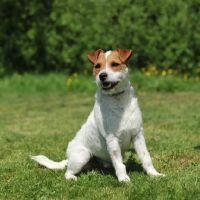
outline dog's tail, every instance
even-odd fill
[[[41,165],[45,166],[46,168],[53,169],[62,169],[66,167],[68,162],[68,160],[64,160],[60,162],[56,162],[49,159],[45,156],[43,155],[40,155],[36,156],[31,156],[29,157],[37,162]]]

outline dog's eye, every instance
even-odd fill
[[[119,64],[115,62],[113,62],[111,66],[114,67],[116,67],[120,65],[121,64]]]
[[[100,64],[97,64],[96,66],[95,64],[95,68],[100,68]]]

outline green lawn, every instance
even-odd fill
[[[153,160],[155,168],[160,172],[166,174],[166,177],[160,177],[154,178],[149,176],[144,173],[132,146],[126,154],[125,162],[131,181],[129,184],[119,183],[112,169],[108,170],[100,168],[87,172],[80,173],[77,182],[67,181],[64,176],[65,170],[50,170],[40,166],[35,162],[29,159],[29,155],[34,155],[43,154],[52,159],[59,161],[65,158],[65,151],[68,143],[74,136],[77,131],[85,121],[93,106],[95,86],[87,86],[92,89],[79,89],[75,92],[75,86],[70,92],[66,88],[64,75],[50,75],[52,78],[44,78],[31,76],[30,83],[25,82],[18,85],[14,81],[15,79],[21,81],[21,77],[13,77],[0,80],[1,95],[0,104],[0,199],[75,199],[98,200],[102,199],[115,200],[149,199],[190,200],[200,199],[200,93],[195,89],[189,92],[188,89],[182,92],[169,93],[169,92],[156,93],[155,91],[150,92],[138,83],[133,83],[138,87],[137,94],[141,110],[142,110],[145,134],[147,145]],[[198,82],[190,88],[198,88]],[[82,87],[89,83],[83,81]],[[174,78],[173,85],[177,83]],[[36,89],[35,85],[41,86]],[[63,83],[64,87],[60,88]]]

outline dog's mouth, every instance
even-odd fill
[[[103,82],[102,81],[101,86],[103,90],[108,90],[113,89],[117,84],[118,86],[119,81],[115,82]]]

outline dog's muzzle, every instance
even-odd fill
[[[108,76],[108,74],[104,72],[100,74],[99,77],[99,78],[101,82],[101,86],[103,90],[108,90],[113,89],[117,84],[118,86],[119,81],[114,82],[106,81],[106,80]]]

